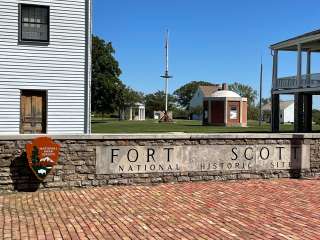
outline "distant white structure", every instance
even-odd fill
[[[193,97],[190,102],[190,109],[195,109],[204,107],[203,106],[203,99],[206,97],[211,97],[212,94],[220,89],[220,91],[223,87],[227,87],[226,86],[224,83],[222,87],[220,84],[214,84],[216,85],[203,86],[199,86],[199,87]],[[193,113],[191,117],[192,120],[201,120],[202,118],[202,113]]]
[[[280,106],[279,117],[280,123],[294,123],[294,101],[282,101],[280,102]],[[263,121],[270,122],[271,120],[271,103],[268,103],[262,107],[262,117]]]
[[[131,120],[140,121],[144,121],[145,119],[145,105],[141,103],[136,103],[135,105],[128,108],[128,119]]]

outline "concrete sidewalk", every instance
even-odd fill
[[[263,180],[228,182],[208,182],[173,184],[165,184],[153,186],[132,186],[97,188],[67,191],[57,191],[0,195],[0,239],[320,239],[320,180],[298,180],[286,179],[284,180]]]

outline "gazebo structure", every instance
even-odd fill
[[[232,91],[226,90],[220,90],[212,93],[210,97],[205,97],[203,100],[203,125],[231,126],[236,126],[247,127],[247,98],[243,98],[238,94]],[[223,88],[226,89],[226,87]]]
[[[141,103],[137,103],[133,106],[129,107],[129,120],[142,121],[146,120],[145,119],[145,105]]]
[[[271,90],[272,98],[272,132],[279,132],[279,102],[281,94],[289,94],[294,95],[294,132],[308,132],[312,131],[312,95],[320,95],[320,73],[311,73],[311,59],[312,53],[320,52],[320,30],[316,30],[272,45],[270,47],[272,51],[273,59],[272,92]],[[282,52],[286,51],[295,52],[297,53],[297,67],[295,76],[285,77],[278,77],[278,58],[280,51]],[[303,54],[306,54],[306,73],[302,74]]]

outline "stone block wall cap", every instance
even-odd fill
[[[218,139],[313,139],[320,138],[320,133],[202,133],[193,133],[171,132],[166,133],[140,133],[134,134],[130,133],[116,134],[61,134],[35,135],[21,135],[23,134],[15,135],[0,135],[0,141],[15,140],[31,140],[37,137],[44,136],[50,137],[57,140],[150,140],[155,139],[162,140],[160,139],[185,140]]]

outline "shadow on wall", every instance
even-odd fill
[[[27,157],[25,152],[20,156],[15,158],[11,163],[10,168],[11,176],[13,183],[14,189],[15,191],[30,192],[34,192],[38,190],[41,183],[42,182],[38,180],[29,167]]]
[[[300,179],[302,176],[301,171],[303,167],[302,164],[302,159],[308,156],[303,156],[302,145],[303,147],[304,136],[302,135],[297,134],[293,134],[293,138],[291,142],[291,152],[290,157],[291,155],[291,160],[292,166],[290,170],[290,177],[296,179]]]

